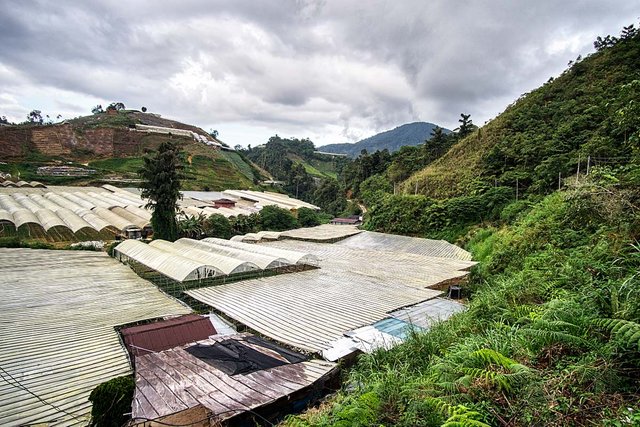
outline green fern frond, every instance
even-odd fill
[[[543,345],[549,345],[555,343],[564,343],[582,346],[586,345],[587,343],[584,339],[566,332],[557,331],[546,329],[528,328],[524,328],[519,331],[521,333],[538,340]]]
[[[463,372],[472,379],[479,379],[483,380],[489,384],[496,386],[500,390],[510,391],[512,388],[509,379],[506,375],[497,372],[484,369],[476,368],[462,368]]]
[[[443,400],[439,398],[429,397],[425,399],[430,405],[434,406],[437,411],[442,415],[446,417],[450,417],[450,416],[454,415],[454,407]]]
[[[593,322],[597,326],[610,331],[611,335],[622,341],[626,345],[629,347],[636,347],[640,352],[640,324],[635,322],[622,319],[598,319]]]
[[[456,419],[451,419],[446,421],[442,425],[442,427],[490,427],[489,425],[480,421],[474,419],[457,417]]]
[[[495,364],[507,368],[514,364],[518,363],[509,358],[494,350],[490,349],[481,349],[471,353],[470,356],[473,358],[478,359],[486,364]]]

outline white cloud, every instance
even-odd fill
[[[29,1],[7,3],[0,18],[0,41],[4,49],[0,72],[0,113],[20,119],[33,107],[68,116],[88,112],[94,104],[121,101],[135,109],[145,105],[152,111],[208,129],[216,128],[229,144],[263,144],[270,134],[310,138],[319,144],[353,141],[409,121],[424,120],[455,128],[460,111],[469,112],[479,125],[499,112],[511,101],[562,71],[568,61],[588,52],[595,36],[616,32],[635,16],[632,3],[621,0],[605,3],[589,0],[573,3],[544,0],[536,2],[499,2],[490,0],[462,3],[439,1],[363,1],[263,0],[259,2],[232,0],[186,0],[178,4],[140,0],[123,5],[115,0],[96,3],[60,1],[51,9]]]

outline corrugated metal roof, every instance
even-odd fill
[[[465,270],[474,262],[448,258],[428,257],[410,253],[365,249],[354,249],[336,244],[327,244],[289,240],[251,246],[265,250],[293,250],[316,254],[319,258],[320,269],[291,274],[256,279],[187,291],[189,295],[217,309],[239,322],[273,339],[307,351],[319,352],[329,347],[331,342],[342,337],[344,333],[389,317],[389,312],[437,297],[442,293],[425,287],[468,274]]]
[[[457,259],[464,260],[471,260],[471,254],[463,249],[457,246],[443,240],[425,239],[373,232],[364,232],[344,240],[336,244],[353,248],[376,249],[388,251],[402,252],[426,256]]]
[[[53,425],[87,425],[90,413],[89,393],[99,384],[116,376],[126,375],[131,372],[126,352],[122,346],[115,326],[148,319],[189,313],[188,308],[162,293],[153,285],[139,278],[133,271],[110,258],[105,253],[86,251],[62,251],[19,249],[0,249],[0,288],[4,294],[0,301],[0,397],[0,426],[13,426],[47,422]],[[35,394],[48,403],[43,403],[30,393]]]
[[[206,339],[210,336],[217,333],[209,318],[193,314],[170,319],[163,320],[147,324],[125,328],[120,331],[124,341],[130,353],[136,356],[141,356],[149,353],[163,351],[178,346]]]
[[[158,353],[152,353],[136,358],[136,386],[132,410],[132,419],[154,419],[185,411],[198,406],[203,406],[211,415],[212,421],[222,421],[244,412],[272,403],[279,399],[290,395],[312,384],[332,371],[336,365],[327,361],[311,360],[291,364],[284,357],[274,350],[258,345],[259,341],[245,333],[231,336],[216,336],[200,343],[204,345],[214,345],[218,342],[233,340],[263,354],[280,360],[283,365],[244,374],[230,375],[190,354],[182,346]]]

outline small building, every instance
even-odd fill
[[[335,218],[330,221],[331,224],[336,225],[358,225],[362,224],[362,220],[361,217],[357,216],[350,216],[352,217],[342,218]]]
[[[214,423],[249,422],[257,413],[262,420],[299,408],[320,395],[326,381],[330,379],[336,371],[336,364],[327,361],[309,360],[303,355],[292,351],[250,334],[243,333],[231,335],[215,335],[202,341],[136,357],[135,391],[132,406],[132,425],[143,426],[159,423],[187,425],[210,425]]]
[[[216,208],[227,208],[232,209],[236,206],[236,201],[231,199],[225,198],[221,198],[219,199],[213,200],[214,206]]]
[[[182,316],[161,321],[124,328],[120,331],[125,345],[130,355],[136,357],[155,352],[166,350],[181,345],[202,340],[217,333],[212,323],[208,317],[192,314]]]

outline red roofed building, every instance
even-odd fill
[[[140,356],[154,352],[158,352],[179,346],[198,341],[204,340],[217,333],[208,317],[199,316],[199,315],[190,314],[187,315],[142,325],[125,328],[121,330],[122,337],[129,353],[134,356]]]

